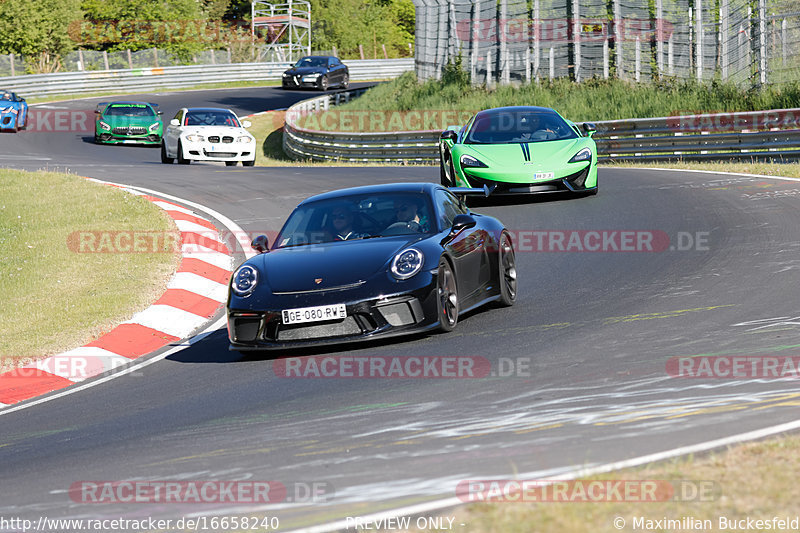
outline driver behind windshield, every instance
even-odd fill
[[[340,241],[358,239],[368,236],[368,234],[356,232],[354,226],[354,214],[352,209],[348,206],[342,205],[334,208],[331,212],[331,224],[333,229],[332,233],[334,241]]]

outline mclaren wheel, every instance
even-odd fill
[[[455,276],[450,265],[446,259],[442,258],[438,266],[437,283],[437,305],[439,324],[439,330],[446,332],[452,331],[456,326],[458,319],[459,303],[457,286]]]
[[[499,262],[498,277],[499,275],[500,296],[499,303],[503,306],[511,306],[515,304],[517,293],[517,273],[514,249],[509,235],[504,232],[501,237],[498,254]]]

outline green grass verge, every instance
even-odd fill
[[[73,175],[0,169],[0,302],[0,368],[6,369],[30,358],[40,358],[85,344],[149,305],[164,291],[167,280],[176,269],[180,256],[172,250],[158,253],[79,253],[70,248],[69,242],[81,231],[127,231],[172,232],[177,231],[171,219],[161,210],[145,199]]]
[[[766,86],[760,90],[746,90],[727,83],[704,84],[674,80],[643,84],[638,84],[614,79],[606,80],[593,79],[578,83],[562,79],[518,86],[472,87],[465,76],[451,70],[443,75],[442,79],[419,83],[413,73],[407,73],[389,82],[376,86],[354,101],[338,107],[328,113],[341,113],[345,111],[390,111],[440,114],[445,111],[467,111],[467,116],[482,109],[514,105],[534,105],[554,108],[572,121],[590,121],[712,112],[744,111],[800,107],[800,83]],[[449,125],[442,118],[432,126],[423,124],[413,128],[414,120],[401,120],[403,129],[443,129]],[[387,132],[397,128],[396,123],[393,128],[388,119],[369,127],[371,131],[380,131],[381,123]],[[340,127],[340,120],[313,119],[320,125],[320,129],[326,129],[325,123]]]
[[[589,477],[585,480],[667,480],[674,486],[681,481],[712,482],[713,488],[707,494],[711,497],[698,497],[681,501],[621,503],[554,502],[542,503],[487,503],[464,505],[449,515],[455,515],[454,524],[466,524],[463,530],[472,533],[538,533],[635,531],[633,519],[656,520],[671,519],[679,521],[684,517],[711,521],[712,527],[700,531],[718,531],[720,516],[730,520],[747,518],[771,520],[775,518],[797,518],[797,503],[800,493],[797,477],[800,472],[800,439],[797,435],[760,442],[744,444],[698,458],[690,456],[635,469],[623,470],[600,476]],[[693,529],[678,526],[648,529],[652,531],[688,531]],[[615,527],[614,521],[621,518],[626,522],[622,528]],[[697,483],[685,487],[701,485]]]
[[[674,163],[622,163],[602,165],[600,167],[635,168],[668,168],[692,170],[702,170],[714,172],[727,172],[773,176],[800,178],[800,163],[790,163],[786,164],[766,163],[757,162],[751,163],[715,162],[676,162]]]

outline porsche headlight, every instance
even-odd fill
[[[587,161],[591,161],[592,157],[592,151],[588,148],[583,148],[571,158],[568,162],[571,163],[582,162]]]
[[[246,135],[241,136],[237,137],[237,142],[244,143],[249,143],[254,141],[255,140],[251,137]]]
[[[152,132],[157,131],[160,125],[160,123],[156,122],[158,123],[154,123],[149,126],[148,131]]]
[[[236,294],[243,297],[252,293],[257,285],[258,281],[258,272],[253,266],[245,265],[237,269],[232,278],[231,283],[231,289]]]
[[[100,121],[99,124],[101,129],[108,131],[112,129],[111,128],[109,124],[103,121]]]
[[[484,163],[472,156],[468,155],[462,155],[460,161],[462,167],[475,168],[484,168],[488,167]]]
[[[414,248],[408,248],[397,254],[392,262],[391,271],[394,277],[400,280],[408,279],[412,277],[421,270],[424,262],[424,257],[421,251]]]
[[[199,134],[190,134],[185,137],[187,141],[194,142],[201,142],[205,141],[205,137]]]

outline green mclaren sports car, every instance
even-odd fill
[[[441,134],[439,143],[441,184],[445,186],[480,188],[488,186],[493,195],[512,194],[568,193],[597,194],[597,151],[595,141],[591,138],[596,129],[593,124],[585,123],[582,130],[550,108],[526,106],[515,106],[489,109],[477,113],[463,126],[451,126]]]
[[[163,132],[163,126],[157,104],[142,102],[117,102],[100,102],[95,109],[96,120],[94,141],[100,144],[143,144],[160,146]]]

